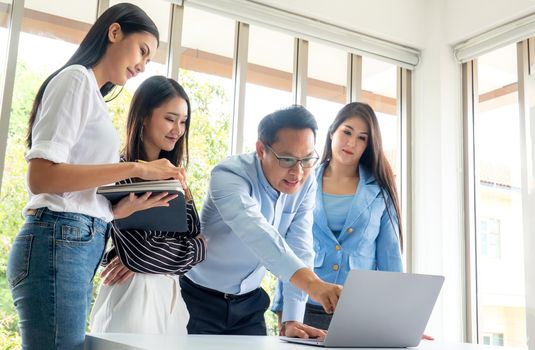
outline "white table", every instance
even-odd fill
[[[281,341],[278,337],[270,336],[242,336],[220,335],[197,335],[175,336],[108,333],[106,334],[88,334],[86,337],[85,350],[191,350],[289,350],[313,350],[322,348],[296,344],[292,344]],[[418,347],[410,349],[427,350],[507,350],[507,348],[463,343],[446,343],[435,341],[422,341]],[[387,349],[373,348],[374,349],[354,348],[360,350],[385,350]]]

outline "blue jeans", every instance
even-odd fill
[[[102,257],[111,226],[103,220],[76,213],[54,212],[44,207],[31,212],[15,240],[8,259],[7,276],[16,309],[18,313],[23,349],[83,349],[86,322],[91,302],[92,280]]]

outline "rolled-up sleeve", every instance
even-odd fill
[[[88,120],[90,107],[88,97],[93,91],[93,86],[89,76],[80,68],[63,71],[50,81],[46,89],[39,107],[38,118],[35,122],[32,131],[32,146],[26,155],[26,161],[36,158],[46,159],[56,163],[62,163],[67,162],[73,145],[78,142]]]

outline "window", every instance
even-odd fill
[[[504,346],[504,337],[502,333],[485,333],[483,336],[483,344],[485,345]]]
[[[15,235],[18,231],[23,220],[21,213],[27,198],[25,186],[25,179],[27,166],[24,158],[27,124],[33,100],[39,86],[48,75],[63,65],[74,52],[95,18],[90,18],[91,8],[95,14],[96,1],[88,1],[75,7],[70,1],[57,1],[53,3],[28,0],[25,4],[22,23],[22,31],[20,35],[17,66],[11,112],[4,173],[2,187],[2,198],[0,206],[0,231]]]
[[[287,107],[292,104],[292,83],[294,38],[285,34],[260,27],[251,25],[249,31],[249,42],[245,106],[244,141],[244,152],[254,151],[257,138],[257,126],[261,119],[268,114],[276,110]]]
[[[180,62],[179,81],[184,87],[190,98],[192,109],[192,118],[189,144],[190,150],[190,159],[188,171],[189,185],[195,198],[197,207],[201,209],[205,196],[211,169],[229,153],[232,107],[233,86],[232,79],[235,21],[187,6],[184,9],[184,16],[182,38],[183,49]],[[213,40],[213,34],[218,32],[218,40]]]
[[[400,156],[401,152],[401,134],[400,130],[401,124],[397,109],[397,75],[395,65],[384,62],[368,57],[362,57],[362,101],[369,104],[373,109],[378,119],[381,131],[383,147],[385,153],[396,176],[398,192],[400,191],[400,177],[398,176],[401,172]]]
[[[125,89],[132,93],[134,92],[139,85],[147,78],[154,75],[166,75],[167,56],[169,44],[169,29],[170,7],[169,3],[162,1],[138,0],[130,0],[128,2],[138,6],[143,9],[154,22],[158,28],[160,41],[158,49],[154,58],[145,68],[145,72],[142,73],[133,78],[128,80],[125,86]],[[111,0],[109,5],[112,6],[125,1],[119,0]]]
[[[474,83],[477,87],[478,97],[474,103],[476,112],[473,121],[474,139],[475,209],[476,267],[478,328],[479,342],[522,348],[526,349],[526,319],[524,257],[522,217],[520,146],[517,64],[516,45],[510,45],[477,58],[477,77]]]
[[[115,127],[117,129],[123,145],[124,144],[126,135],[126,121],[128,110],[132,96],[139,85],[146,79],[151,76],[158,75],[166,75],[167,56],[169,37],[169,29],[170,5],[162,1],[136,0],[128,1],[142,8],[154,22],[158,28],[160,40],[158,49],[155,56],[150,63],[145,66],[145,71],[133,78],[128,80],[122,89],[118,87],[119,95],[108,103],[109,111]],[[109,5],[110,7],[124,1],[118,0],[111,0]]]
[[[0,328],[1,338],[14,347],[20,343],[16,331],[18,327],[18,319],[8,290],[5,272],[7,258],[10,247],[24,220],[21,214],[27,200],[26,181],[27,165],[24,158],[26,147],[25,141],[28,119],[34,98],[38,88],[46,77],[64,64],[77,48],[79,43],[95,19],[97,1],[74,2],[65,0],[57,1],[43,1],[27,0],[24,7],[19,44],[17,66],[14,84],[13,96],[7,142],[7,147],[0,200],[0,270]],[[10,4],[0,1],[0,34],[1,70],[4,70],[5,49],[10,8]]]
[[[7,40],[8,30],[10,18],[11,5],[11,1],[0,0],[0,52],[7,52]],[[4,68],[5,59],[6,59],[5,54],[0,55],[0,84],[3,80]]]
[[[10,245],[23,222],[21,211],[27,199],[25,180],[27,167],[24,157],[27,120],[36,91],[46,77],[64,64],[73,53],[97,17],[97,6],[108,1],[26,0],[20,36],[18,58],[0,205],[0,269],[5,266]],[[188,181],[199,210],[205,197],[210,171],[216,164],[230,153],[234,90],[233,80],[236,22],[232,19],[191,7],[189,2],[184,2],[182,32],[171,34],[181,36],[181,50],[178,79],[190,96],[192,111]],[[294,100],[292,89],[295,37],[272,28],[243,23],[250,33],[247,48],[248,59],[241,68],[246,69],[245,97],[244,114],[244,128],[237,131],[243,138],[243,151],[254,151],[259,120],[269,113],[292,104]],[[317,149],[321,154],[328,127],[347,98],[347,51],[311,41],[308,47],[308,74],[306,78],[307,106],[317,118],[319,127]],[[363,74],[363,100],[371,104],[378,116],[383,132],[383,142],[393,166],[399,168],[399,120],[396,110],[396,66],[365,58]],[[143,8],[157,25],[160,32],[160,44],[156,55],[143,74],[129,80],[116,99],[108,104],[114,124],[124,141],[127,112],[132,95],[141,82],[152,75],[167,75],[167,57],[171,43],[170,37],[170,12],[174,5],[168,1],[132,0],[131,2]],[[17,329],[17,320],[5,278],[0,272],[0,332]],[[0,0],[0,52],[5,52],[12,0]],[[267,310],[266,317],[270,334],[274,334],[276,322],[274,314]],[[268,292],[273,290],[274,280],[272,276],[264,279],[263,286]],[[5,55],[0,55],[0,68],[4,66]],[[110,7],[123,0],[109,0]],[[0,80],[4,72],[0,69]]]
[[[479,240],[480,245],[479,248],[479,254],[483,257],[498,259],[500,258],[501,244],[500,239],[501,241],[500,222],[498,219],[490,218],[492,219],[484,219],[480,221]]]
[[[347,68],[348,53],[336,48],[313,42],[309,42],[308,60],[307,98],[306,103],[307,107],[316,118],[318,125],[318,132],[316,142],[316,148],[319,154],[322,154],[329,127],[340,109],[346,104]]]

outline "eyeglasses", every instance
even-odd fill
[[[318,153],[314,150],[315,156],[312,156],[299,159],[295,157],[286,156],[280,157],[269,145],[265,145],[266,148],[270,150],[277,159],[279,164],[282,168],[290,168],[294,167],[299,162],[303,168],[311,168],[316,164],[319,159]]]

